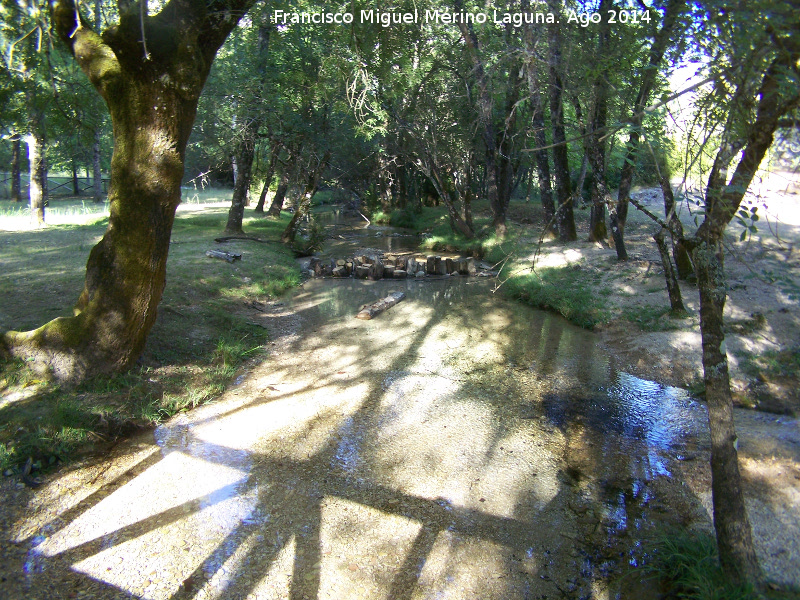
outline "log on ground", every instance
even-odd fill
[[[392,292],[384,298],[369,305],[364,306],[356,316],[357,319],[368,320],[373,318],[379,314],[390,308],[405,298],[405,294],[401,292]]]
[[[214,250],[206,250],[206,256],[223,260],[232,263],[237,260],[241,260],[243,254],[239,253],[231,253],[222,251]]]

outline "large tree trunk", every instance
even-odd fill
[[[15,356],[32,359],[35,366],[51,372],[58,380],[75,381],[91,375],[121,371],[133,365],[142,352],[164,290],[170,235],[176,209],[180,201],[185,148],[196,113],[198,99],[215,53],[248,6],[246,1],[231,0],[226,8],[238,17],[222,16],[202,3],[176,5],[172,0],[159,15],[141,17],[139,9],[121,14],[121,27],[108,29],[101,40],[84,18],[78,28],[73,0],[55,0],[51,5],[51,23],[110,108],[114,135],[114,149],[111,167],[109,226],[100,242],[92,249],[87,263],[85,284],[72,317],[56,319],[32,332],[7,332],[2,339],[5,350]],[[148,44],[146,50],[140,39],[142,19]]]
[[[12,147],[11,176],[11,200],[14,202],[23,202],[21,191],[21,167],[20,163],[21,157],[21,138],[20,134],[15,132],[11,137]]]

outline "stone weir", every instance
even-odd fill
[[[308,274],[313,277],[324,277],[370,279],[374,280],[387,279],[398,279],[410,277],[421,278],[432,276],[449,276],[454,275],[469,276],[484,275],[483,265],[476,265],[475,259],[458,257],[454,258],[431,255],[427,256],[410,254],[374,254],[372,255],[361,255],[345,259],[321,259],[313,256],[308,265]]]

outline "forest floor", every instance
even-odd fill
[[[40,488],[26,488],[15,475],[1,479],[0,597],[9,598],[292,598],[388,598],[657,597],[660,591],[637,573],[619,581],[624,564],[647,562],[651,525],[711,531],[708,447],[698,419],[671,424],[668,409],[621,432],[594,404],[584,405],[609,373],[628,373],[666,384],[681,384],[701,393],[696,289],[682,284],[688,319],[670,319],[651,223],[632,215],[627,231],[631,261],[620,265],[609,248],[581,241],[563,246],[546,242],[537,252],[531,206],[515,204],[511,216],[520,232],[515,270],[536,257],[538,267],[567,268],[592,286],[609,311],[595,336],[568,326],[560,319],[522,316],[516,304],[459,291],[432,293],[428,305],[411,297],[373,322],[350,319],[359,302],[346,293],[324,302],[318,296],[321,282],[312,282],[290,302],[272,300],[266,290],[253,291],[257,273],[196,257],[213,220],[210,211],[185,225],[174,255],[192,264],[165,299],[163,345],[190,328],[195,310],[206,310],[207,297],[194,297],[193,274],[203,269],[206,287],[224,282],[232,290],[215,301],[195,342],[207,345],[212,366],[222,361],[215,335],[246,323],[268,333],[267,355],[251,357],[227,375],[228,387],[211,404],[167,420],[161,428],[118,442],[107,456],[90,458],[42,476]],[[781,589],[800,585],[800,423],[783,413],[797,413],[797,300],[800,213],[797,195],[772,195],[764,201],[758,235],[729,243],[729,352],[739,404],[773,411],[736,410],[745,492],[762,565]],[[674,444],[664,449],[647,444],[673,426]],[[674,392],[673,404],[700,415],[702,406]],[[80,230],[75,252],[83,251],[100,230]],[[29,284],[48,286],[44,269],[27,274]],[[532,360],[552,370],[543,378],[523,366]],[[653,207],[661,200],[651,189],[636,194]],[[464,280],[454,290],[469,290],[485,284]],[[154,366],[143,377],[162,377]],[[588,211],[576,212],[581,224]]]

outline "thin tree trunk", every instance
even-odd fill
[[[101,203],[104,197],[101,164],[101,132],[99,127],[95,129],[93,151],[93,201],[96,203]]]
[[[659,250],[663,266],[668,293],[670,301],[671,311],[676,314],[682,314],[686,312],[685,306],[682,301],[682,296],[681,292],[666,243],[665,238],[665,230],[663,227],[653,236]]]
[[[755,551],[751,530],[743,495],[741,477],[738,464],[737,439],[734,425],[728,365],[723,324],[723,313],[726,297],[725,279],[721,244],[704,241],[695,246],[693,253],[700,295],[700,309],[705,395],[708,408],[711,445],[712,498],[714,509],[714,524],[717,535],[720,561],[724,571],[736,581],[759,581],[762,576]]]
[[[255,142],[256,132],[248,122],[241,134],[242,138],[238,145],[234,164],[238,165],[238,171],[234,187],[232,201],[225,230],[226,233],[242,233],[242,222],[248,191],[250,186],[253,160],[255,153]]]
[[[288,167],[284,167],[280,178],[278,187],[274,196],[270,207],[268,211],[268,216],[275,217],[280,217],[289,183],[289,171]]]
[[[672,253],[676,266],[678,278],[682,280],[688,280],[694,273],[691,257],[684,240],[683,226],[675,210],[675,204],[673,191],[669,179],[662,170],[659,176],[659,181],[664,199],[665,213],[670,227],[670,232],[672,249]]]
[[[551,26],[549,32],[550,62],[549,66],[550,82],[549,86],[550,92],[549,96],[551,119],[553,134],[553,160],[556,194],[558,205],[556,219],[560,240],[565,241],[577,241],[577,232],[575,227],[568,159],[563,108],[563,85],[559,71],[561,58],[559,26]]]
[[[627,260],[627,253],[624,242],[624,230],[627,218],[629,198],[640,140],[640,130],[646,105],[655,83],[659,67],[678,23],[678,19],[685,9],[687,0],[669,0],[664,15],[664,23],[656,35],[650,50],[648,64],[642,73],[639,91],[633,108],[632,127],[627,144],[625,158],[623,162],[617,200],[616,204],[611,212],[612,233],[619,260]],[[682,268],[678,263],[679,275]]]
[[[80,185],[78,174],[78,169],[77,162],[74,155],[71,160],[72,174],[72,181],[73,195],[78,196],[81,194]]]
[[[277,163],[278,156],[280,152],[280,145],[275,145],[271,151],[266,174],[264,179],[264,183],[256,206],[254,212],[258,214],[263,214],[267,195],[273,178]]]
[[[598,74],[593,85],[594,95],[591,117],[589,121],[585,146],[586,156],[592,168],[591,193],[591,209],[589,239],[595,242],[605,243],[608,233],[605,220],[606,212],[605,198],[608,193],[605,178],[605,142],[603,137],[607,119],[608,88],[607,73],[605,67]],[[600,61],[608,60],[607,56],[610,42],[610,26],[607,13],[611,5],[611,0],[602,0],[598,9],[602,19],[598,33],[598,46],[597,50]]]
[[[736,123],[741,104],[752,102],[752,95],[745,93],[745,86],[737,86],[729,111],[729,116],[708,182],[705,201],[705,217],[696,234],[689,242],[700,294],[700,308],[704,377],[712,443],[712,493],[715,526],[721,565],[726,576],[733,582],[759,584],[763,576],[756,555],[750,526],[742,494],[742,484],[739,470],[723,324],[723,313],[726,295],[722,242],[725,229],[739,209],[745,193],[771,144],[780,119],[800,104],[800,92],[785,85],[781,74],[793,69],[800,58],[800,44],[795,40],[786,42],[786,46],[775,51],[775,58],[762,75],[754,121]],[[740,157],[729,183],[722,174],[738,153]]]
[[[282,243],[290,243],[294,242],[300,220],[310,214],[311,201],[317,190],[322,175],[330,159],[331,153],[328,149],[316,168],[309,174],[304,191],[297,208],[289,223],[283,232],[281,238]]]
[[[37,223],[41,226],[45,223],[46,184],[46,164],[44,154],[45,142],[44,137],[38,129],[40,125],[37,119],[33,124],[34,131],[27,139],[30,176],[29,177],[29,200],[31,212],[36,217]]]
[[[21,135],[15,132],[11,137],[12,147],[11,176],[11,200],[14,202],[23,202],[21,191],[21,167],[20,163],[21,159]]]

